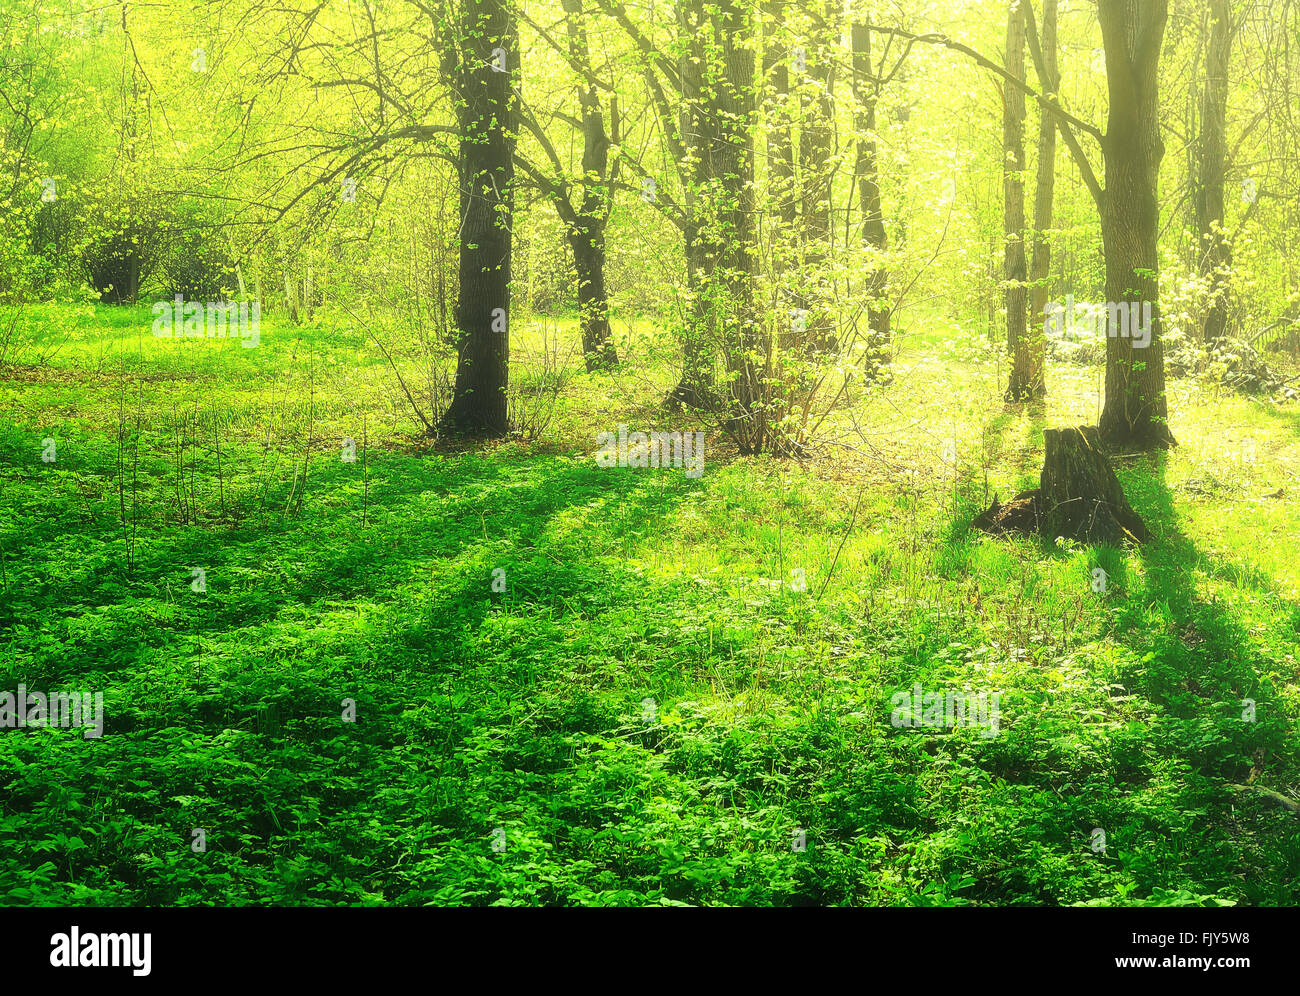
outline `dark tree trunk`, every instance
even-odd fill
[[[440,421],[440,429],[455,434],[498,437],[507,433],[507,406],[514,158],[516,138],[511,82],[518,63],[517,34],[509,0],[462,0],[462,44],[466,47],[458,75],[459,91],[455,102],[460,130],[461,242],[459,269],[460,285],[455,315],[458,361],[452,402]],[[506,73],[493,68],[500,53],[504,51]]]
[[[1209,0],[1209,36],[1206,60],[1206,76],[1202,94],[1198,182],[1196,212],[1200,241],[1200,270],[1209,285],[1209,306],[1203,329],[1203,340],[1209,342],[1226,334],[1228,318],[1227,278],[1233,254],[1224,230],[1225,214],[1226,122],[1229,65],[1232,36],[1229,0]]]
[[[886,298],[889,274],[883,259],[889,244],[884,222],[878,168],[877,115],[880,82],[872,74],[871,33],[865,23],[855,22],[850,30],[853,56],[853,87],[856,99],[855,126],[857,138],[855,169],[862,214],[862,241],[875,261],[868,269],[865,279],[865,290],[868,297],[868,336],[864,364],[869,377],[877,380],[888,363],[891,333],[891,309]]]
[[[1024,91],[1009,83],[1003,84],[1003,183],[1004,205],[1004,266],[1007,342],[1011,368],[1005,397],[1008,402],[1021,402],[1035,398],[1036,388],[1027,335],[1027,266],[1025,248],[1024,178],[1026,167],[1024,132],[1026,109]],[[1018,0],[1012,0],[1008,13],[1005,58],[1007,72],[1015,79],[1023,81],[1025,77],[1025,21]]]
[[[764,0],[762,7],[764,23],[763,74],[766,88],[767,112],[764,124],[769,178],[769,201],[775,204],[771,238],[772,268],[777,304],[778,342],[782,351],[800,345],[803,337],[794,331],[792,320],[795,301],[788,275],[797,263],[796,239],[797,199],[791,130],[789,48],[781,40],[781,29],[786,7],[783,0]]]
[[[1056,145],[1056,122],[1053,115],[1040,109],[1037,176],[1032,257],[1030,268],[1030,301],[1028,342],[1030,382],[1034,399],[1046,396],[1045,373],[1045,337],[1046,309],[1050,296],[1050,246],[1045,232],[1052,228]],[[1047,0],[1044,4],[1041,44],[1042,56],[1049,80],[1049,92],[1055,93],[1059,84],[1057,61],[1057,0]]]
[[[617,355],[613,345],[608,313],[608,300],[605,285],[606,251],[604,244],[602,219],[597,231],[581,230],[571,233],[570,242],[574,256],[583,347],[588,373],[617,367]]]
[[[1105,253],[1107,302],[1126,305],[1130,316],[1142,317],[1145,304],[1150,306],[1150,325],[1140,337],[1116,326],[1114,313],[1108,329],[1105,398],[1099,426],[1101,438],[1112,448],[1160,449],[1175,444],[1168,423],[1161,321],[1158,297],[1158,171],[1165,150],[1159,132],[1158,64],[1167,16],[1167,0],[1099,0],[1099,13],[1105,50],[1109,96],[1108,125],[1104,140],[1105,182],[1101,221]]]
[[[569,231],[577,275],[581,334],[588,373],[616,367],[618,362],[612,339],[605,279],[606,262],[605,233],[612,203],[609,157],[610,139],[605,130],[603,112],[596,86],[584,78],[578,88],[583,134],[582,175],[583,195],[581,206]],[[580,0],[568,0],[565,4],[570,53],[576,63],[588,57],[588,45]],[[611,103],[611,125],[617,137],[617,105]]]

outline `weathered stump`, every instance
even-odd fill
[[[1119,546],[1126,540],[1144,543],[1150,536],[1141,519],[1128,502],[1108,458],[1101,448],[1097,426],[1082,426],[1073,428],[1045,430],[1045,458],[1039,488],[1023,492],[1006,504],[1000,504],[995,496],[992,506],[974,519],[974,527],[996,534],[1008,532],[1038,533],[1048,538],[1065,537],[1089,543]]]
[[[1127,538],[1141,543],[1148,539],[1147,528],[1127,500],[1108,458],[1102,450],[1097,427],[1081,426],[1067,429],[1045,430],[1045,461],[1040,480],[1041,528],[1045,535],[1070,537],[1092,543],[1119,545]]]

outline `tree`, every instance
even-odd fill
[[[791,48],[786,44],[785,17],[788,9],[783,0],[764,0],[762,5],[763,25],[764,135],[766,140],[768,225],[771,232],[771,258],[779,333],[778,342],[782,349],[793,348],[802,336],[796,334],[791,317],[795,300],[789,280],[782,277],[797,264],[797,248],[798,192],[795,180],[790,83]]]
[[[807,49],[800,47],[803,65],[796,68],[800,109],[798,185],[801,227],[800,308],[807,312],[808,345],[817,352],[833,352],[837,346],[833,329],[834,285],[828,270],[831,254],[833,179],[835,171],[834,152],[834,51],[839,29],[836,4],[823,1],[809,5],[810,26]]]
[[[609,100],[609,119],[612,135],[606,130],[604,106],[599,91],[613,89],[597,77],[591,66],[586,17],[581,0],[564,0],[566,36],[563,45],[530,19],[528,23],[564,58],[577,77],[576,90],[580,116],[575,119],[553,108],[552,115],[572,124],[582,135],[580,177],[571,180],[541,117],[520,100],[520,123],[539,143],[551,168],[549,173],[516,149],[516,163],[550,199],[563,224],[574,260],[582,344],[588,372],[612,369],[619,363],[612,339],[606,283],[607,254],[606,235],[623,157],[609,154],[619,140],[619,114],[617,97],[611,93]]]
[[[1099,425],[1102,441],[1115,448],[1153,449],[1176,445],[1169,428],[1158,290],[1158,170],[1165,150],[1160,135],[1158,69],[1168,11],[1167,0],[1098,0],[1106,62],[1109,106],[1106,132],[1065,111],[1058,98],[1046,96],[1054,90],[1040,44],[1032,0],[1020,0],[1030,49],[1043,93],[1034,92],[1023,81],[967,45],[940,34],[920,35],[881,25],[871,25],[873,31],[942,46],[965,55],[1034,98],[1043,110],[1053,115],[1100,214],[1103,239],[1109,319],[1104,405]],[[1076,130],[1094,138],[1102,148],[1105,182],[1104,188],[1079,141]]]
[[[1062,111],[1058,100],[1039,97],[1040,105],[1055,112],[1061,133],[1097,206],[1101,222],[1106,273],[1107,327],[1104,401],[1099,426],[1101,440],[1111,448],[1145,450],[1177,445],[1169,429],[1159,292],[1158,227],[1158,176],[1165,149],[1160,135],[1159,62],[1168,14],[1167,0],[1097,0],[1105,56],[1108,103],[1107,131],[1103,132]],[[1027,34],[1040,85],[1049,92],[1055,87],[1040,45],[1031,0],[1023,0]],[[1075,133],[1077,128],[1098,141],[1103,155],[1105,186],[1099,181]]]
[[[660,48],[632,19],[623,5],[613,0],[595,0],[633,43],[640,61],[641,75],[658,123],[664,151],[680,188],[680,204],[666,190],[665,177],[652,175],[633,157],[620,157],[643,180],[643,195],[681,231],[687,288],[679,326],[684,349],[681,377],[662,402],[668,410],[683,408],[711,409],[717,402],[714,365],[717,340],[714,310],[710,304],[709,277],[716,268],[711,248],[714,244],[707,231],[707,205],[704,195],[713,175],[713,158],[717,123],[704,106],[710,95],[705,74],[707,18],[703,0],[679,0],[675,3],[676,37],[669,51]]]
[[[888,247],[880,185],[877,130],[877,110],[882,87],[903,65],[901,57],[887,78],[882,70],[874,71],[872,63],[871,31],[865,22],[854,20],[850,33],[853,63],[852,86],[855,99],[855,124],[856,141],[854,175],[858,186],[861,218],[861,239],[870,261],[864,278],[865,290],[868,297],[868,342],[864,361],[869,377],[877,378],[887,361],[891,327],[891,310],[886,300],[890,274],[884,257]]]
[[[1165,149],[1160,135],[1159,60],[1167,17],[1167,0],[1098,0],[1106,63],[1109,104],[1107,128],[1102,144],[1105,166],[1105,187],[1100,199],[1109,319],[1104,404],[1099,423],[1101,439],[1112,448],[1152,449],[1175,444],[1169,429],[1159,294],[1158,230],[1159,226],[1158,175]]]
[[[578,295],[584,352],[589,372],[617,366],[617,356],[611,340],[608,299],[605,286],[606,253],[605,233],[613,203],[612,184],[617,180],[618,158],[611,169],[609,152],[611,140],[605,129],[602,105],[592,80],[581,80],[578,87],[583,136],[582,175],[583,196],[580,208],[573,214],[568,233],[577,271]],[[581,0],[566,0],[566,19],[569,41],[575,60],[586,55],[588,47]],[[617,98],[611,96],[610,118],[615,143],[618,138]]]
[[[1232,262],[1232,250],[1225,228],[1226,121],[1227,117],[1228,73],[1233,33],[1228,0],[1208,0],[1209,34],[1206,52],[1205,78],[1201,94],[1198,169],[1195,200],[1197,228],[1200,240],[1199,253],[1200,270],[1209,287],[1208,308],[1203,327],[1203,340],[1208,342],[1225,335],[1228,315],[1227,281]]]
[[[678,121],[684,210],[681,219],[687,275],[687,305],[684,324],[684,355],[681,379],[665,400],[665,407],[710,408],[714,402],[714,347],[717,336],[717,316],[711,304],[710,277],[715,269],[719,240],[708,231],[708,193],[714,174],[713,154],[718,121],[705,105],[710,93],[705,69],[707,56],[705,38],[708,23],[703,0],[683,0],[678,5],[679,30],[682,38],[676,76],[681,100]]]
[[[510,0],[460,0],[462,50],[457,60],[455,105],[459,129],[459,168],[462,239],[459,266],[459,290],[455,312],[457,365],[452,402],[440,421],[442,430],[465,435],[500,436],[508,431],[507,404],[516,102],[512,93],[512,73],[518,65],[517,34]]]
[[[1030,378],[1036,397],[1045,396],[1045,316],[1050,293],[1050,271],[1051,249],[1046,233],[1053,226],[1053,210],[1057,122],[1053,114],[1040,110],[1032,258],[1030,265],[1030,328],[1034,333],[1028,339]],[[1059,85],[1059,74],[1057,66],[1057,0],[1044,0],[1041,48],[1047,77],[1046,89],[1049,94],[1055,94]]]
[[[1003,190],[1004,212],[1004,269],[1007,339],[1011,370],[1005,397],[1008,402],[1026,401],[1038,395],[1041,382],[1041,367],[1034,376],[1026,330],[1027,270],[1025,247],[1024,178],[1026,167],[1024,142],[1025,98],[1023,89],[1013,85],[1003,85]],[[1008,12],[1005,59],[1007,71],[1016,81],[1024,82],[1025,19],[1018,0],[1012,0]]]
[[[715,32],[711,48],[718,53],[719,65],[712,73],[708,111],[718,135],[713,154],[711,197],[714,203],[716,239],[711,255],[720,271],[724,320],[721,325],[731,401],[727,426],[743,453],[761,453],[773,443],[768,407],[770,345],[756,316],[753,303],[754,271],[754,134],[756,110],[753,52],[744,44],[752,26],[752,16],[744,0],[720,0],[712,20]]]

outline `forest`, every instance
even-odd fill
[[[1261,907],[1300,905],[1300,0],[0,0],[0,905],[12,907],[452,906]]]

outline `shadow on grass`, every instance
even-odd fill
[[[1300,864],[1291,817],[1266,800],[1244,797],[1237,806],[1228,785],[1259,779],[1259,784],[1278,787],[1296,778],[1300,764],[1282,696],[1288,676],[1224,599],[1198,593],[1207,579],[1219,579],[1260,591],[1272,589],[1265,573],[1229,571],[1206,556],[1183,529],[1166,476],[1168,454],[1161,454],[1119,472],[1127,495],[1154,535],[1136,551],[1144,571],[1141,590],[1131,590],[1115,610],[1116,638],[1141,656],[1125,668],[1124,683],[1163,710],[1147,735],[1165,762],[1182,762],[1184,774],[1178,806],[1200,814],[1210,825],[1199,828],[1209,846],[1228,847],[1228,841],[1258,862],[1259,880],[1247,878],[1246,893],[1256,902],[1295,901],[1294,879]],[[1257,834],[1291,830],[1291,846],[1280,836],[1269,838],[1275,849],[1264,853],[1253,840]],[[1215,889],[1237,884],[1237,869],[1224,867]]]
[[[1166,696],[1166,705],[1177,706],[1184,692],[1238,699],[1258,695],[1261,689],[1253,684],[1252,670],[1238,662],[1253,644],[1251,634],[1216,597],[1207,601],[1196,595],[1201,578],[1214,578],[1246,585],[1262,591],[1271,590],[1271,581],[1263,571],[1228,571],[1201,552],[1181,527],[1172,491],[1166,481],[1167,455],[1161,454],[1139,467],[1120,472],[1125,491],[1155,537],[1137,549],[1146,575],[1142,597],[1127,599],[1117,613],[1117,621],[1134,636],[1148,627],[1153,609],[1170,625],[1152,641],[1158,661],[1175,665],[1169,673],[1156,677],[1149,691]]]
[[[58,632],[88,613],[93,620],[42,663],[48,681],[90,670],[128,669],[149,646],[273,622],[284,614],[398,600],[421,608],[399,638],[418,646],[459,646],[466,631],[477,629],[495,604],[506,603],[515,613],[595,616],[644,584],[620,560],[621,545],[666,529],[679,502],[700,484],[679,474],[596,468],[590,461],[540,457],[507,460],[467,455],[455,458],[384,457],[372,464],[365,526],[357,466],[339,463],[316,468],[303,512],[258,529],[143,525],[131,576],[122,565],[121,525],[101,515],[84,522],[65,516],[62,534],[52,537],[38,520],[13,532],[5,558],[8,584],[0,633],[21,624]],[[205,591],[193,591],[195,568],[203,569]]]
[[[989,486],[986,468],[1000,463],[1007,448],[1007,435],[1012,425],[1024,417],[1028,419],[1036,453],[1041,447],[1042,434],[1046,424],[1046,407],[1041,401],[1025,404],[1008,403],[982,427],[983,448],[980,465],[969,464],[960,467],[955,487],[958,497],[954,516],[943,536],[946,551],[950,553],[970,543],[972,520],[997,498],[1004,502],[1020,491],[1037,486],[1037,480],[1023,480],[1006,494]],[[1039,545],[1042,556],[1060,556],[1051,541],[1041,541]],[[1029,449],[1025,448],[1018,453],[1016,463],[1023,468]]]

